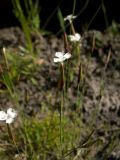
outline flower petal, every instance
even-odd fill
[[[63,52],[56,52],[55,55],[56,57],[61,58],[65,55],[64,54]]]
[[[14,118],[7,118],[6,121],[6,123],[11,124],[14,120]]]
[[[72,56],[71,55],[70,53],[66,53],[64,56],[65,59],[63,60],[68,59]]]
[[[7,119],[7,115],[4,111],[0,111],[0,121],[3,121]]]
[[[14,109],[10,108],[7,110],[8,119],[11,118],[15,118],[17,115],[17,113]]]
[[[69,38],[71,42],[76,42],[80,40],[81,39],[81,35],[78,33],[74,34],[76,35],[69,35]]]
[[[81,37],[82,36],[78,33],[75,34],[76,41],[79,41]]]
[[[66,20],[71,21],[77,17],[78,16],[74,16],[71,14],[69,15],[67,15],[64,19],[64,21],[68,21]]]
[[[65,61],[64,60],[64,58],[54,58],[54,63],[61,62]]]

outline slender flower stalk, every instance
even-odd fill
[[[70,25],[72,32],[74,35],[76,34],[75,29],[72,21],[70,24]]]
[[[13,135],[11,127],[9,123],[7,123],[8,134],[10,139],[11,139],[13,144],[14,144],[17,151],[19,154],[19,150],[17,145],[15,141],[14,135]]]
[[[63,154],[62,152],[63,148],[62,147],[62,142],[63,132],[62,121],[63,115],[62,111],[64,106],[64,88],[65,84],[64,79],[64,65],[65,64],[61,63],[61,78],[63,83],[61,87],[62,88],[61,99],[60,112],[60,147],[61,159]]]
[[[61,96],[61,100],[60,111],[60,153],[61,159],[63,155],[62,152],[63,151],[62,144],[63,131],[62,124],[62,110],[64,106],[64,87],[65,89],[64,85],[65,87],[64,78],[65,80],[64,75],[64,63],[63,62],[71,57],[71,54],[69,53],[60,52],[56,52],[55,55],[54,62],[56,63],[57,62],[61,63],[60,64],[61,77],[60,78],[62,79],[60,79],[62,83],[60,85],[60,89],[62,90],[61,94],[62,92]]]

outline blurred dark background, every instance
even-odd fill
[[[87,29],[92,29],[103,30],[107,28],[111,24],[113,20],[118,23],[120,23],[119,8],[119,0],[76,0],[75,14],[76,14],[80,15],[78,17],[74,22],[75,27],[77,31],[81,32]],[[56,8],[59,6],[63,14],[63,16],[65,16],[72,13],[73,6],[74,0],[40,0],[39,3],[41,9],[40,10],[41,27],[42,27],[47,30],[49,30],[55,33],[59,31],[60,29],[59,22],[57,16],[57,12]],[[11,0],[0,0],[0,28],[3,28],[13,26],[20,25],[13,13],[13,9],[12,7]],[[48,20],[53,12],[54,14],[50,20],[49,22]],[[23,2],[23,0],[20,1]]]

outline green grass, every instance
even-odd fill
[[[17,152],[16,147],[11,141],[8,141],[8,137],[4,135],[3,138],[8,144],[8,146],[4,146],[5,144],[2,145],[6,148],[4,148],[4,157],[14,156],[15,152],[17,154],[18,150],[20,155],[24,155],[28,159],[34,159],[32,160],[41,159],[48,159],[50,158],[55,159],[59,159],[61,156],[59,150],[61,144],[60,140],[59,123],[59,116],[58,112],[53,113],[55,114],[49,113],[46,114],[44,119],[40,119],[33,117],[28,117],[24,116],[21,123],[16,127],[11,130],[14,135],[14,140],[16,143],[18,148]],[[62,126],[64,127],[64,131],[62,135],[62,139],[63,145],[62,144],[63,149],[63,153],[65,154],[75,146],[76,142],[77,139],[74,139],[74,131],[79,138],[79,127],[74,130],[74,126],[72,122],[66,117],[65,116],[62,120]],[[10,151],[9,150],[9,146],[11,146]]]
[[[25,36],[26,42],[26,47],[28,50],[29,54],[33,54],[34,55],[35,53],[32,42],[31,35],[33,33],[37,33],[39,32],[40,24],[39,12],[40,10],[38,6],[39,6],[39,4],[38,0],[37,0],[34,4],[32,0],[28,0],[24,1],[24,4],[25,10],[23,10],[20,0],[12,0],[12,2],[14,9],[14,13],[17,18],[19,21],[23,30]]]

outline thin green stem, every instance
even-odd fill
[[[108,23],[108,19],[106,11],[105,5],[103,0],[101,0],[103,13],[104,14],[104,18],[106,27],[107,29],[109,25]]]
[[[61,63],[61,74],[62,78],[61,76],[63,82],[62,86],[61,99],[60,112],[60,156],[62,159],[63,153],[62,154],[63,148],[63,144],[62,146],[63,138],[63,131],[62,122],[63,114],[64,100],[64,90],[65,86],[64,79],[65,81],[64,72],[64,65],[65,64]]]
[[[62,157],[62,113],[63,99],[61,95],[61,100],[60,113],[60,157]]]
[[[74,0],[73,5],[73,9],[72,14],[74,15],[76,4],[76,0]]]
[[[75,29],[73,23],[74,22],[70,22],[70,25],[72,33],[75,35],[76,31],[75,33]]]
[[[9,124],[7,124],[7,127],[9,136],[12,140],[13,144],[14,144],[17,151],[20,156],[20,153],[17,145],[15,141],[14,136],[12,133],[12,132],[11,128]]]

